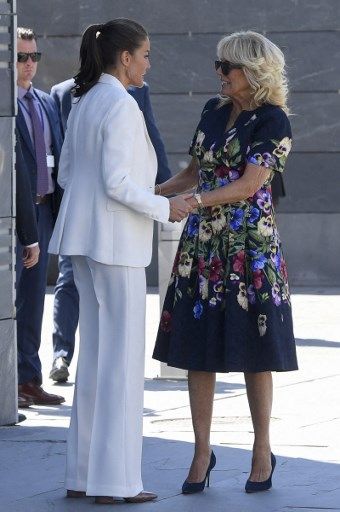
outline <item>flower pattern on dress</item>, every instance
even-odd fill
[[[190,153],[198,162],[198,181],[197,192],[203,193],[222,187],[235,187],[235,182],[241,179],[249,163],[267,168],[267,179],[260,189],[252,196],[231,204],[222,204],[211,207],[200,208],[189,215],[181,236],[165,299],[153,357],[175,367],[198,371],[220,372],[231,371],[287,371],[297,369],[297,364],[286,265],[276,224],[271,192],[271,180],[276,172],[282,172],[291,146],[291,128],[286,114],[277,106],[264,105],[251,112],[242,111],[231,129],[226,129],[232,106],[213,97],[205,106],[190,148]],[[247,172],[253,172],[253,165],[249,165]]]
[[[209,133],[204,131],[204,122],[200,123],[193,140],[190,153],[198,159],[200,166],[199,172],[198,193],[229,185],[241,178],[248,163],[264,166],[270,171],[268,181],[251,197],[238,203],[202,208],[189,216],[180,241],[169,286],[174,288],[174,304],[183,299],[184,294],[194,299],[192,313],[195,320],[200,320],[211,309],[224,310],[227,296],[234,293],[239,309],[249,314],[252,308],[259,308],[270,303],[275,309],[283,304],[290,305],[290,300],[286,269],[272,203],[270,182],[275,172],[282,172],[291,146],[290,132],[277,134],[273,126],[273,137],[265,136],[261,139],[261,128],[262,112],[260,107],[255,113],[244,113],[242,122],[236,123],[232,130],[227,130],[220,139],[209,140]],[[267,310],[258,314],[257,323],[260,336],[264,336],[268,330],[267,326],[268,314]],[[168,329],[169,321],[163,321],[164,327]],[[202,120],[209,110],[206,108],[203,112]]]
[[[291,139],[287,137],[284,137],[273,151],[273,154],[280,158],[285,157],[287,157],[291,149]]]
[[[266,334],[267,328],[266,322],[267,318],[267,316],[263,314],[260,314],[258,317],[258,327],[260,335],[260,336],[264,336]]]

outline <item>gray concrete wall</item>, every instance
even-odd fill
[[[13,181],[14,159],[13,149],[14,145],[14,116],[16,111],[15,90],[14,84],[15,80],[13,64],[16,44],[13,40],[12,34],[16,27],[15,4],[1,0],[0,5],[0,143],[0,425],[17,422],[17,367],[14,301],[14,240],[15,212],[13,206],[14,189],[12,185]]]
[[[294,135],[293,153],[289,159],[285,176],[288,197],[281,201],[278,210],[282,237],[285,245],[292,285],[340,285],[338,258],[340,248],[339,225],[340,203],[338,196],[340,181],[339,167],[340,113],[339,79],[340,75],[340,0],[259,0],[255,3],[248,0],[174,0],[170,2],[163,0],[97,0],[93,3],[82,0],[19,0],[18,11],[20,24],[33,26],[41,38],[39,45],[44,54],[36,84],[46,90],[54,83],[72,75],[76,71],[81,31],[90,23],[102,22],[117,16],[131,17],[145,24],[150,33],[152,46],[152,68],[148,77],[155,112],[174,173],[188,160],[186,152],[204,102],[219,90],[213,66],[217,42],[224,34],[241,29],[253,29],[264,33],[284,50],[287,60],[291,86],[292,123]]]

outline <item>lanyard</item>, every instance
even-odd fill
[[[42,109],[39,101],[38,100],[34,100],[38,102],[39,112],[40,114],[40,118],[42,126],[43,131],[44,133],[44,119]],[[21,99],[18,99],[18,101],[23,109],[24,109],[31,119],[31,114],[29,110]]]

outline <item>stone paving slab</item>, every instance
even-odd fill
[[[157,502],[139,505],[139,509],[152,512],[194,512],[198,510],[216,512],[319,512],[327,510],[340,510],[340,403],[339,399],[340,379],[340,292],[336,290],[299,290],[293,296],[295,330],[298,341],[299,371],[274,375],[274,402],[272,428],[272,444],[278,462],[273,479],[274,487],[270,492],[248,496],[243,490],[250,466],[253,435],[243,376],[239,374],[218,374],[217,380],[211,441],[217,458],[217,465],[211,476],[211,486],[198,496],[183,496],[180,491],[191,461],[193,449],[193,438],[186,381],[145,379],[143,479],[146,490],[155,490],[159,496]],[[72,400],[75,365],[71,366],[70,382],[64,385],[53,385],[48,379],[52,355],[51,340],[52,310],[53,297],[48,293],[43,327],[44,337],[41,353],[44,371],[45,387],[50,391],[65,395],[66,403],[58,407],[33,407],[26,411],[27,420],[18,426],[0,428],[0,512],[72,512],[98,510],[91,498],[76,500],[66,499],[63,485],[66,448],[66,438]],[[151,351],[156,330],[159,311],[157,294],[148,294],[147,351]],[[147,360],[146,373],[150,376],[155,370],[155,363]],[[118,505],[121,511],[135,505],[122,503]]]

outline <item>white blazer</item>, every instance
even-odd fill
[[[118,79],[109,74],[102,74],[97,84],[87,93],[73,104],[68,121],[68,126],[59,164],[58,183],[65,189],[60,209],[49,247],[49,252],[64,255],[82,255],[104,264],[144,267],[150,263],[152,251],[153,219],[165,223],[169,218],[169,200],[153,194],[157,168],[157,158],[148,134],[143,115],[137,104]]]

